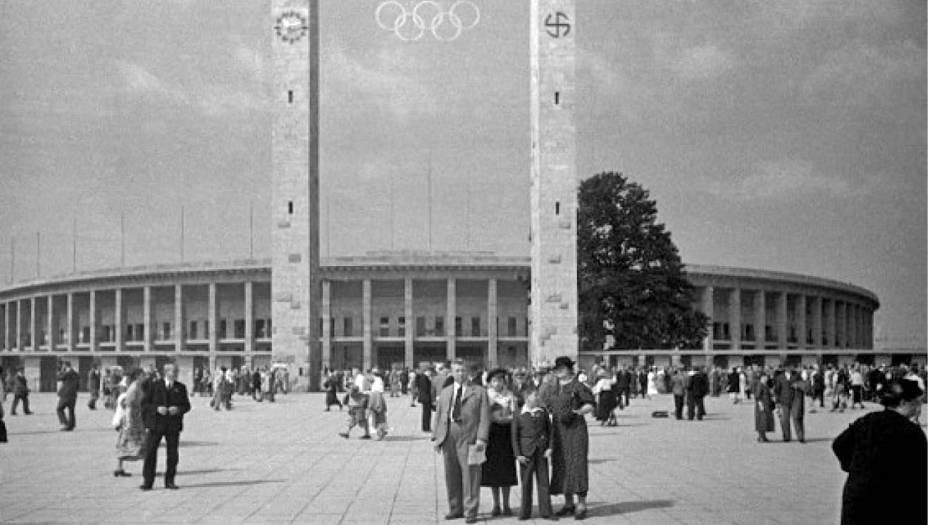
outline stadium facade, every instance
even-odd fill
[[[67,358],[83,375],[92,364],[132,366],[176,361],[188,379],[195,368],[244,365],[261,366],[272,362],[273,306],[270,260],[250,260],[211,264],[162,265],[87,272],[13,284],[0,290],[0,360],[5,369],[22,365],[36,390],[54,390],[57,361]],[[320,267],[321,299],[316,329],[324,368],[413,366],[417,363],[460,357],[495,367],[529,364],[529,283],[531,262],[528,257],[504,257],[486,253],[430,253],[402,252],[322,259]],[[873,351],[873,313],[880,305],[874,293],[854,285],[816,277],[752,269],[690,265],[686,271],[696,288],[693,305],[711,318],[711,331],[700,350],[601,350],[580,352],[582,364],[603,359],[622,364],[716,364],[727,366],[744,363],[886,361],[910,360],[912,355],[882,355]],[[300,367],[296,373],[307,377],[309,370]]]

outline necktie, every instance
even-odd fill
[[[461,397],[463,389],[463,385],[460,388],[456,389],[453,406],[452,415],[452,420],[458,423],[461,419],[461,415],[462,405]]]

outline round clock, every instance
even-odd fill
[[[281,14],[277,19],[274,27],[279,38],[283,41],[292,44],[300,40],[308,32],[308,26],[306,17],[301,13],[294,11],[289,11]]]

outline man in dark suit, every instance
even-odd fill
[[[148,448],[143,467],[144,483],[139,487],[143,490],[151,490],[154,481],[158,449],[163,437],[166,441],[167,459],[164,480],[166,489],[178,489],[174,482],[178,460],[178,449],[179,435],[183,428],[183,417],[190,409],[187,387],[176,380],[176,366],[170,363],[163,366],[164,380],[157,379],[150,382],[143,396],[141,407],[144,424],[149,433]]]
[[[17,369],[17,373],[14,379],[13,391],[14,397],[11,409],[11,414],[15,416],[17,414],[16,410],[19,403],[22,402],[24,413],[29,416],[33,413],[29,408],[29,394],[28,381],[24,374],[24,369],[20,367]]]
[[[640,391],[642,398],[648,398],[648,381],[646,369],[643,367],[639,370],[638,375],[639,391]]]
[[[789,442],[791,438],[790,421],[795,426],[798,442],[804,443],[804,395],[805,386],[799,373],[795,370],[788,368],[777,376],[774,385],[774,398],[780,418],[784,442]]]
[[[544,518],[552,518],[552,510],[550,496],[548,461],[552,454],[552,446],[554,439],[554,427],[550,421],[548,412],[538,404],[538,395],[536,391],[532,391],[527,394],[524,405],[519,415],[513,418],[511,435],[513,451],[520,466],[522,488],[520,520],[530,519],[532,505],[533,474],[537,487],[540,515]]]
[[[430,377],[431,373],[428,368],[424,367],[416,376],[417,399],[420,403],[422,408],[421,419],[422,432],[431,432],[431,420],[433,407],[432,390],[432,381]]]
[[[57,377],[58,383],[58,396],[57,413],[62,426],[60,430],[65,431],[73,431],[76,425],[75,410],[76,401],[80,378],[76,371],[73,370],[69,361],[62,362],[62,368]],[[68,413],[66,417],[65,413],[66,409]]]
[[[695,415],[697,420],[702,420],[705,414],[704,398],[707,394],[709,389],[707,375],[699,368],[697,368],[689,374],[685,383],[686,387],[687,417],[689,420],[693,420]]]
[[[466,523],[475,523],[479,502],[481,475],[481,464],[472,465],[469,461],[469,453],[472,446],[478,451],[484,451],[488,439],[490,420],[489,402],[486,390],[473,382],[474,369],[468,375],[463,361],[457,360],[452,364],[451,371],[454,382],[443,390],[440,396],[435,428],[432,438],[436,451],[443,453],[446,486],[450,511],[446,519],[454,519],[466,516]]]
[[[630,372],[623,368],[619,368],[616,378],[616,384],[618,407],[623,408],[629,405],[630,388],[630,384],[633,379]]]
[[[671,379],[671,389],[674,399],[675,413],[675,417],[678,421],[682,419],[684,402],[686,391],[686,377],[685,372],[681,369],[677,369]]]

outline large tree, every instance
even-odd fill
[[[693,286],[687,279],[677,250],[663,224],[658,224],[656,202],[650,199],[648,191],[619,173],[609,172],[599,174],[582,182],[579,189],[578,222],[578,263],[580,334],[582,346],[589,349],[601,349],[609,334],[614,338],[613,348],[622,349],[650,349],[699,348],[707,332],[708,317],[693,308]]]

